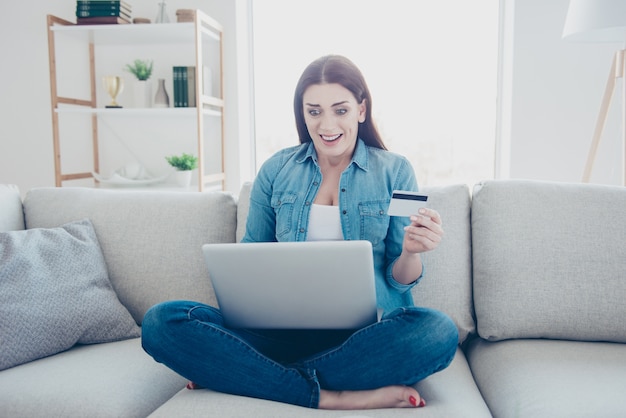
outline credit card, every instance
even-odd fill
[[[392,194],[392,198],[387,213],[391,216],[409,216],[418,214],[419,209],[426,206],[428,196],[417,192],[396,190]]]

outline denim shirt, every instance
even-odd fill
[[[369,146],[359,139],[351,162],[341,175],[339,186],[339,206],[343,235],[345,240],[368,240],[372,243],[378,307],[388,312],[398,307],[414,305],[410,290],[419,280],[421,276],[409,285],[400,284],[392,276],[392,266],[401,253],[405,226],[411,222],[405,217],[390,217],[386,213],[394,189],[417,191],[417,184],[412,166],[404,156]],[[322,182],[322,174],[318,164],[314,144],[310,142],[279,151],[263,164],[253,184],[250,195],[250,205],[243,242],[306,241],[311,206]]]

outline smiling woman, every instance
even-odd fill
[[[313,59],[330,53],[343,55],[354,61],[364,74],[376,99],[372,116],[389,150],[405,155],[414,166],[420,185],[460,183],[472,184],[494,176],[494,157],[496,110],[498,21],[498,0],[470,2],[464,0],[442,0],[435,2],[408,2],[404,0],[355,0],[303,2],[288,0],[252,0],[254,36],[255,109],[257,168],[277,150],[298,143],[298,133],[295,129],[291,106],[298,76]]]

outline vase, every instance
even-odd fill
[[[169,96],[166,90],[165,85],[165,79],[158,79],[158,86],[154,101],[154,107],[161,108],[165,108],[169,107],[170,102],[169,101]]]
[[[166,5],[165,1],[159,3],[159,8],[158,13],[155,19],[155,23],[169,23],[169,18],[167,14]]]
[[[187,188],[190,186],[192,177],[192,170],[178,170],[175,172],[175,176],[176,182],[180,187]]]
[[[151,80],[136,80],[133,86],[134,100],[134,104],[136,108],[148,108],[152,107],[152,84]]]

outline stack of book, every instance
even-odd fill
[[[76,9],[77,25],[109,24],[124,24],[131,23],[131,5],[121,0],[77,0]]]
[[[196,87],[195,66],[173,66],[173,73],[174,101],[174,107],[196,107]]]

